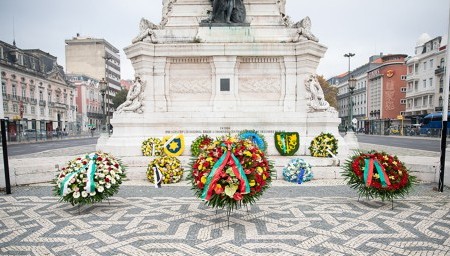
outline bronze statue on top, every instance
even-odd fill
[[[211,0],[213,9],[212,10],[210,18],[206,20],[202,21],[202,23],[225,23],[229,24],[234,23],[245,23],[246,16],[246,12],[243,0]]]

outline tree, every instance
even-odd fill
[[[333,107],[336,109],[337,109],[337,94],[338,90],[337,88],[330,85],[323,76],[318,76],[318,81],[320,85],[321,86],[325,96],[325,100]]]
[[[122,89],[121,91],[117,92],[115,96],[112,100],[114,109],[117,109],[120,105],[126,101],[127,93],[128,95],[128,90],[126,89]]]

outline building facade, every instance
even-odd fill
[[[104,39],[100,39],[85,37],[80,37],[77,33],[77,36],[65,41],[66,72],[72,74],[80,74],[88,76],[98,80],[105,78],[108,83],[106,97],[106,111],[108,116],[112,116],[114,110],[112,107],[112,99],[122,88],[120,84],[121,77],[120,72],[120,59],[119,50]]]
[[[370,57],[368,63],[355,69],[349,73],[347,72],[341,75],[332,78],[328,80],[330,84],[338,88],[338,92],[337,97],[339,117],[341,118],[341,128],[350,127],[350,95],[352,99],[352,117],[357,121],[354,128],[358,131],[363,130],[367,114],[367,81],[368,83],[367,74],[368,70],[379,65],[380,61],[378,54],[374,56]],[[352,95],[350,92],[348,80],[352,77],[356,79],[356,86]]]
[[[407,74],[406,105],[405,116],[413,124],[419,124],[424,116],[432,112],[442,111],[444,82],[445,81],[446,45],[441,45],[443,37],[432,38],[426,34],[422,34],[418,40],[415,50],[415,55],[407,60]]]
[[[394,54],[381,57],[381,62],[379,66],[368,71],[367,80],[367,115],[368,119],[365,123],[365,128],[372,134],[392,134],[390,133],[400,134],[404,124],[403,120],[406,104],[405,98],[406,92],[406,69],[405,60],[408,55],[402,54]]]
[[[77,110],[76,119],[77,125],[81,131],[86,132],[92,129],[99,129],[105,117],[103,111],[103,99],[100,90],[99,85],[99,81],[93,78],[86,75],[67,74],[68,80],[76,87],[77,95],[76,100]]]
[[[8,121],[8,136],[9,140],[14,141],[25,139],[24,135],[27,130],[32,130],[36,137],[43,138],[48,138],[56,135],[76,133],[76,107],[75,103],[76,91],[74,86],[67,80],[62,66],[58,65],[56,57],[37,49],[20,49],[13,45],[0,41],[0,61],[1,77],[3,100],[3,106],[5,117]]]

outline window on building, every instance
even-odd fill
[[[423,81],[423,88],[426,88],[427,84],[427,80],[425,78]]]
[[[443,106],[443,99],[441,95],[439,98],[439,103],[438,101],[439,107],[441,107]]]
[[[57,93],[56,96],[56,102],[59,103],[60,103],[60,94]]]
[[[49,108],[49,118],[51,118],[53,114],[53,110]]]
[[[423,70],[425,71],[427,68],[427,62],[423,62]]]
[[[12,95],[14,98],[17,97],[17,89],[16,85],[12,85]]]
[[[429,78],[429,85],[430,87],[434,87],[433,82],[433,78]]]
[[[413,65],[409,65],[408,68],[408,74],[412,74],[413,72]]]
[[[41,101],[45,100],[43,98],[43,91],[39,91],[39,100]]]
[[[51,92],[48,92],[48,101],[49,103],[52,102]]]
[[[13,104],[13,111],[14,113],[18,113],[19,112],[18,105],[17,104]]]
[[[36,107],[35,106],[31,106],[31,114],[34,115],[36,114]]]
[[[445,64],[445,59],[443,58],[441,58],[440,62],[440,66],[439,64],[440,68],[444,68]]]
[[[407,78],[407,76],[405,75],[401,75],[401,80],[406,80]]]
[[[2,94],[5,95],[7,94],[6,89],[6,82],[4,81],[2,81]]]
[[[433,95],[430,95],[429,98],[428,104],[429,106],[433,106]]]
[[[417,64],[419,63],[415,64],[415,69],[414,67],[415,74],[418,74],[419,68],[419,64]]]
[[[45,110],[44,107],[40,107],[40,115],[43,116],[45,115],[44,110]]]
[[[34,90],[35,89],[30,89],[30,97],[31,99],[35,99]]]
[[[25,98],[26,96],[26,86],[22,86],[22,98]]]
[[[64,94],[64,104],[67,104],[67,94]]]
[[[3,47],[0,46],[0,59],[4,59],[4,52]]]
[[[434,59],[430,59],[429,64],[430,69],[433,69],[434,67]]]
[[[3,107],[5,112],[8,112],[9,111],[8,102],[3,102]]]
[[[442,93],[443,93],[443,89],[444,81],[443,77],[441,77],[439,83],[439,92]]]
[[[401,87],[400,90],[402,92],[406,92],[407,90],[407,88],[405,87]]]
[[[406,105],[406,99],[401,99],[400,102],[400,104],[404,105],[405,103]]]

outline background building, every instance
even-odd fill
[[[28,130],[33,130],[32,134],[27,134],[42,138],[46,138],[54,136],[63,132],[68,134],[76,132],[75,120],[76,114],[75,100],[76,94],[74,86],[67,80],[62,66],[57,64],[57,58],[38,49],[33,49],[29,50],[17,48],[15,44],[11,45],[0,40],[0,55],[1,77],[3,100],[3,105],[6,119],[8,119],[8,133],[9,139],[13,141],[25,139],[29,139],[25,132]]]
[[[368,63],[353,70],[349,74],[348,72],[334,77],[328,80],[328,83],[338,88],[338,92],[337,96],[339,117],[341,118],[341,129],[350,126],[349,122],[349,113],[350,103],[349,99],[350,93],[348,81],[350,77],[356,78],[356,87],[354,90],[352,97],[353,105],[352,116],[358,120],[355,129],[358,131],[364,128],[365,120],[367,120],[367,71],[380,65],[381,61],[379,54],[374,56],[370,57]]]
[[[77,128],[81,131],[85,132],[93,128],[99,129],[103,119],[102,98],[100,91],[99,85],[99,81],[91,77],[85,75],[67,74],[68,80],[73,83],[76,88],[77,94],[76,102],[77,108]]]
[[[120,84],[120,59],[119,50],[104,39],[98,39],[86,37],[80,37],[78,33],[76,37],[65,41],[66,72],[72,74],[86,75],[95,79],[100,80],[106,77],[108,84],[108,88],[105,99],[106,101],[106,114],[111,117],[114,110],[112,107],[112,99],[122,88]]]
[[[408,55],[402,54],[393,54],[381,57],[381,62],[379,66],[368,71],[367,100],[367,107],[368,119],[365,124],[366,129],[372,134],[389,134],[393,133],[400,134],[400,130],[403,129],[403,117],[406,103],[405,99],[406,87],[406,69],[405,60]]]
[[[442,39],[440,36],[432,39],[428,34],[422,34],[418,39],[415,50],[415,55],[407,60],[407,75],[406,104],[405,117],[410,120],[412,124],[419,124],[425,115],[438,111],[442,111],[443,99],[443,92],[445,77],[444,78],[445,70],[446,46],[442,44]]]

